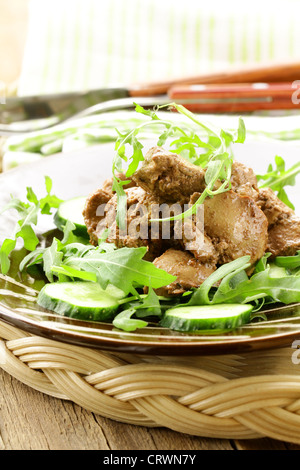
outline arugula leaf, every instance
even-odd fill
[[[276,154],[275,159],[275,168],[271,163],[269,166],[265,175],[257,175],[257,180],[263,182],[258,186],[261,188],[268,187],[277,193],[277,197],[283,202],[291,208],[295,209],[294,205],[289,199],[287,194],[284,188],[286,186],[294,186],[296,183],[296,177],[300,172],[300,161],[291,167],[287,171],[284,159]]]
[[[249,279],[245,271],[249,266],[249,257],[243,257],[222,266],[209,276],[203,284],[199,288],[195,290],[190,299],[188,305],[218,304],[227,303],[249,303],[264,299],[260,306],[267,302],[280,302],[286,304],[300,302],[300,276],[291,275],[284,269],[274,269],[274,266],[266,264],[266,258],[259,263],[257,269]],[[214,286],[222,279],[218,287]]]
[[[19,266],[20,272],[27,269],[35,264],[39,264],[43,266],[46,277],[50,282],[54,282],[53,275],[54,271],[52,267],[62,262],[63,257],[67,258],[75,255],[80,256],[94,247],[81,243],[81,238],[73,234],[76,227],[72,222],[68,221],[63,229],[63,238],[60,240],[54,237],[51,245],[46,248],[39,247],[25,256]],[[56,273],[61,277],[62,269]]]
[[[140,131],[150,123],[154,123],[166,127],[169,133],[173,132],[175,129],[182,131],[181,129],[175,126],[171,122],[159,119],[157,115],[152,111],[146,110],[139,105],[136,105],[136,111],[150,117],[152,121],[146,121],[124,134],[118,131],[117,132],[119,136],[115,144],[115,155],[113,160],[112,171],[113,175],[115,178],[115,185],[114,189],[117,193],[117,182],[120,186],[123,182],[116,177],[116,172],[124,172],[123,163],[129,163],[127,170],[125,172],[126,176],[129,177],[136,171],[140,162],[144,160],[144,157],[142,151],[143,145],[138,141],[137,136]],[[126,145],[132,145],[132,155],[129,157],[126,156]],[[164,142],[168,135],[164,133],[158,139],[160,143]]]
[[[237,133],[233,138],[233,142],[236,143],[244,143],[246,138],[246,128],[244,122],[242,118],[239,118],[239,123]]]
[[[40,209],[42,214],[51,214],[51,209],[54,208],[58,208],[61,203],[63,200],[52,194],[51,195],[52,185],[52,181],[50,177],[46,176],[45,177],[45,183],[46,187],[47,195],[40,200],[39,203]]]
[[[279,266],[292,270],[294,270],[300,267],[300,250],[298,250],[296,254],[293,256],[277,256],[274,261],[277,266]]]
[[[185,135],[184,137],[180,137],[174,140],[170,143],[170,147],[174,146],[175,148],[174,150],[170,150],[175,153],[180,154],[186,158],[187,154],[187,159],[196,165],[202,166],[203,168],[206,166],[208,157],[212,151],[214,151],[215,147],[209,143],[209,138],[207,142],[203,141],[197,134],[193,134],[189,135]],[[197,153],[197,149],[206,149],[206,152],[200,153],[202,154]]]
[[[223,279],[223,287],[220,283],[219,289],[223,290],[223,288],[233,277],[242,271],[244,272],[250,265],[250,256],[244,256],[233,261],[225,264],[221,266],[215,271],[203,282],[199,288],[195,290],[190,299],[187,305],[196,305],[209,304],[211,303],[210,294],[211,290],[219,281]]]
[[[114,251],[103,253],[97,247],[92,250],[90,250],[82,257],[71,256],[63,262],[61,266],[68,266],[79,270],[95,273],[98,281],[104,290],[108,284],[112,284],[121,289],[126,295],[129,293],[136,293],[136,287],[152,286],[154,288],[158,288],[168,284],[174,281],[175,277],[164,271],[156,267],[150,262],[144,260],[143,258],[147,250],[145,247],[131,248],[124,247]]]
[[[300,301],[300,278],[286,275],[280,278],[271,276],[270,267],[265,270],[255,274],[249,279],[241,283],[234,289],[229,289],[225,292],[222,292],[218,289],[213,299],[212,303],[246,303],[264,297],[270,297],[273,302],[280,302],[286,304],[294,303]]]
[[[16,245],[16,240],[10,239],[5,239],[3,243],[2,244],[0,251],[0,258],[1,270],[2,274],[6,274],[9,272],[10,266],[10,261],[9,256],[11,252],[15,249]]]
[[[162,306],[159,299],[167,299],[163,297],[160,298],[150,286],[148,293],[141,295],[137,297],[125,298],[123,302],[126,309],[130,308],[134,308],[136,310],[136,314],[139,318],[153,316],[160,316],[162,311]],[[174,303],[172,298],[171,302]]]
[[[52,184],[51,178],[45,176],[46,196],[39,200],[31,187],[27,188],[26,202],[20,200],[11,196],[11,199],[1,211],[1,213],[8,210],[13,209],[17,210],[20,218],[17,222],[13,233],[11,237],[4,240],[0,249],[0,261],[1,271],[4,275],[8,273],[10,268],[10,253],[16,248],[17,240],[19,239],[23,239],[24,247],[30,251],[35,251],[39,243],[39,240],[35,233],[33,226],[37,225],[39,214],[51,214],[51,208],[57,208],[62,200],[51,194]],[[29,257],[26,262],[30,259]]]
[[[16,238],[22,238],[24,242],[24,246],[27,250],[31,251],[35,250],[35,249],[39,242],[39,240],[34,231],[32,227],[32,226],[27,223],[21,221],[21,225],[20,230],[19,230],[15,233]]]
[[[135,307],[137,312],[137,315],[139,318],[143,317],[154,316],[160,316],[161,314],[161,307],[158,295],[155,292],[151,286],[148,293],[144,298],[140,304]]]
[[[31,252],[23,258],[19,266],[19,268],[20,272],[21,272],[30,267],[36,264],[42,264],[44,252],[45,252],[45,248],[37,248],[37,249]]]
[[[50,271],[59,277],[59,279],[62,275],[66,277],[64,278],[69,278],[79,280],[97,282],[97,277],[95,273],[78,270],[66,265],[59,265],[61,266],[52,265],[50,269],[52,270]]]
[[[127,208],[127,197],[125,191],[123,187],[126,183],[126,181],[122,181],[114,175],[113,177],[113,181],[112,190],[116,192],[117,196],[118,203],[118,207],[116,215],[116,222],[118,226],[122,230],[126,229],[125,228],[125,222],[127,219],[127,214],[126,216]]]
[[[47,278],[50,282],[53,282],[53,273],[51,269],[53,265],[59,265],[62,261],[63,257],[63,253],[59,250],[59,242],[60,241],[55,238],[54,238],[51,246],[45,249],[43,256],[43,266],[45,274]]]
[[[27,199],[30,203],[31,202],[36,205],[38,204],[38,199],[36,195],[31,187],[27,187]]]
[[[146,296],[142,296],[138,299],[131,302],[129,302],[125,299],[127,307],[116,316],[113,321],[114,326],[125,331],[133,331],[139,328],[147,327],[148,322],[139,319],[142,318],[157,316],[161,316],[162,309],[160,303],[159,297],[151,287],[148,293]],[[131,318],[135,315],[136,318]]]
[[[61,279],[61,276],[98,282],[104,290],[110,284],[114,285],[123,291],[125,296],[129,293],[137,294],[136,289],[153,286],[153,288],[158,288],[173,282],[176,278],[165,271],[156,267],[154,264],[143,259],[147,249],[147,247],[111,249],[107,249],[105,242],[102,239],[100,244],[96,247],[76,242],[74,243],[68,243],[72,238],[70,233],[73,224],[65,227],[65,232],[62,242],[55,237],[50,247],[44,248],[38,248],[24,258],[20,265],[20,269],[22,270],[36,263],[41,264],[47,278],[50,282],[54,282],[54,274]],[[151,302],[153,303],[156,294],[152,293]],[[146,303],[143,308],[148,308]]]
[[[73,236],[73,232],[76,228],[75,224],[72,222],[68,220],[63,228],[63,238],[60,243],[63,247],[64,246],[73,242],[74,237]]]
[[[62,246],[61,251],[62,251],[64,255],[64,259],[75,256],[76,257],[81,257],[85,255],[89,250],[93,250],[95,248],[91,245],[86,245],[79,242],[72,242],[74,243],[67,244]]]
[[[116,245],[114,243],[110,243],[106,242],[108,235],[110,231],[109,229],[105,229],[98,240],[98,249],[102,251],[103,252],[108,252],[113,251],[117,249]]]
[[[25,217],[27,213],[29,205],[30,204],[21,201],[20,199],[16,198],[14,198],[11,194],[11,200],[1,209],[0,214],[10,209],[16,209],[21,217]]]
[[[147,110],[140,105],[138,103],[134,102],[136,112],[143,114],[147,116],[152,117],[150,118],[154,120],[158,120],[160,119],[157,115],[155,111],[150,109]]]
[[[137,312],[134,308],[131,308],[124,310],[121,312],[115,317],[113,321],[113,325],[117,328],[128,332],[133,331],[137,330],[136,329],[145,327],[149,324],[147,323],[149,322],[134,318],[131,317]]]
[[[265,253],[261,259],[256,263],[254,272],[258,272],[263,271],[267,268],[267,261],[268,259],[271,255],[271,253],[267,252],[269,253]]]
[[[115,172],[121,170],[123,162],[127,164],[126,176],[130,177],[137,169],[140,163],[144,159],[142,153],[142,145],[137,139],[138,133],[146,126],[154,123],[163,126],[165,130],[158,139],[157,145],[161,146],[171,135],[176,135],[175,140],[169,144],[176,147],[176,152],[183,155],[188,154],[188,158],[193,164],[198,164],[207,169],[206,176],[206,189],[190,210],[171,218],[159,220],[178,220],[195,213],[199,204],[202,204],[205,198],[226,191],[230,188],[231,168],[233,160],[231,149],[231,144],[244,142],[246,135],[244,121],[239,117],[238,131],[234,132],[217,128],[198,120],[197,116],[181,105],[170,103],[166,105],[158,106],[157,110],[165,107],[174,109],[192,121],[193,125],[176,125],[171,121],[160,119],[157,113],[150,110],[145,110],[141,105],[136,105],[136,111],[150,117],[150,121],[144,122],[126,134],[119,133],[119,138],[116,145],[116,152],[112,169],[114,177],[113,188],[117,195],[117,225],[123,229],[125,223],[126,195],[123,187],[124,182],[117,178]],[[200,132],[206,134],[206,142],[195,134],[195,124],[200,127]],[[134,148],[131,157],[126,157],[126,144],[130,144]],[[216,189],[214,188],[216,180],[221,180],[222,184]],[[206,152],[198,154],[198,150],[204,148]]]

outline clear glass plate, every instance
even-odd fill
[[[293,341],[300,336],[300,304],[286,306],[276,305],[264,310],[267,320],[252,323],[222,335],[185,334],[177,332],[151,324],[145,328],[129,333],[116,329],[110,324],[70,319],[42,309],[35,303],[39,285],[30,285],[27,279],[18,277],[16,268],[19,259],[15,258],[13,268],[17,274],[10,277],[0,275],[0,319],[33,334],[78,345],[98,348],[104,350],[112,350],[142,354],[173,355],[193,355],[231,353],[292,345]],[[37,163],[19,167],[0,176],[0,207],[4,206],[12,194],[17,197],[25,198],[27,186],[31,186],[40,197],[44,194],[44,176],[51,176],[53,183],[53,193],[64,199],[86,195],[98,188],[106,178],[111,175],[111,164],[114,148],[111,143],[86,149],[48,157]],[[283,143],[254,143],[237,146],[236,158],[252,167],[258,173],[264,172],[276,154],[282,155],[290,166],[299,160],[299,148]],[[13,210],[0,215],[0,242],[12,232],[16,218]],[[38,229],[43,232],[54,228],[51,217],[45,215]],[[300,201],[299,190],[294,186],[291,190],[291,195],[296,204]],[[22,255],[22,248],[17,254]]]

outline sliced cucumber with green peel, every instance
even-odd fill
[[[39,293],[37,303],[42,307],[68,317],[87,320],[110,322],[116,315],[119,305],[118,298],[112,295],[113,289],[107,291],[102,289],[98,283],[79,281],[77,282],[59,282],[46,284]]]
[[[54,216],[54,223],[61,231],[66,224],[68,220],[72,222],[75,226],[74,234],[79,236],[88,237],[87,228],[85,224],[83,215],[82,214],[86,200],[86,197],[77,197],[62,202],[59,206]]]
[[[161,326],[169,328],[173,330],[188,332],[197,331],[214,332],[224,331],[239,327],[249,322],[251,317],[251,311],[253,310],[253,306],[240,304],[216,304],[218,305],[188,306],[184,306],[171,308],[165,311],[164,315],[160,323]]]

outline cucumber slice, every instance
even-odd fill
[[[62,230],[68,220],[74,223],[75,227],[74,234],[78,236],[88,237],[87,228],[85,224],[84,219],[82,214],[86,200],[86,197],[77,197],[62,202],[59,206],[57,211],[54,216],[54,222],[57,227]]]
[[[219,305],[199,306],[186,306],[176,307],[166,310],[160,324],[161,326],[169,328],[173,330],[189,332],[196,331],[205,331],[212,330],[215,332],[225,331],[231,329],[236,328],[250,321],[250,314],[254,307],[250,305],[234,304],[217,304]]]
[[[119,306],[118,299],[106,291],[101,288],[99,284],[92,282],[76,281],[78,282],[59,282],[46,284],[39,293],[37,300],[38,305],[42,307],[68,317],[87,320],[110,322],[115,316]]]
[[[105,290],[105,292],[118,300],[124,299],[126,297],[123,291],[119,288],[111,284],[108,284]]]

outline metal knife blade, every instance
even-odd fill
[[[54,122],[59,122],[68,118],[71,116],[99,103],[121,98],[129,97],[129,91],[125,88],[98,89],[85,92],[61,93],[48,95],[2,98],[0,105],[0,124],[6,125],[23,121],[28,121],[38,119],[45,119],[54,118]]]

